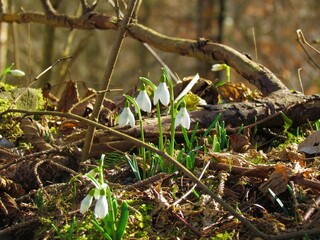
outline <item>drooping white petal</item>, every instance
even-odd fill
[[[132,128],[136,127],[135,126],[135,118],[133,114],[129,108],[128,115],[129,123]]]
[[[127,115],[129,114],[127,113],[128,111],[126,106],[121,113],[119,117],[119,126],[122,127],[128,124],[128,120],[129,122]]]
[[[187,111],[186,107],[181,107],[177,115],[176,116],[175,123],[175,127],[179,126],[180,125],[187,129],[191,128],[190,127],[191,120],[190,119],[189,113]]]
[[[97,218],[101,219],[105,217],[108,213],[108,204],[107,200],[106,195],[100,195],[100,197],[99,197],[97,202],[95,206],[94,213],[96,217]]]
[[[211,71],[215,71],[213,72],[217,71],[220,71],[224,69],[225,67],[225,65],[223,64],[216,64],[212,65],[212,67]]]
[[[11,75],[17,77],[21,77],[25,76],[25,73],[22,71],[17,69],[15,70],[11,70],[9,71]]]
[[[130,124],[130,126],[133,127],[135,126],[135,120],[134,116],[129,107],[125,107],[121,113],[119,117],[119,126],[121,127],[126,126],[129,122]]]
[[[149,113],[151,112],[151,102],[149,97],[146,91],[147,90],[141,90],[136,99],[136,101],[141,110],[142,110]]]
[[[81,201],[80,209],[80,213],[84,214],[89,208],[91,206],[92,202],[93,196],[92,196],[89,194],[87,194],[85,198]]]
[[[165,82],[160,82],[160,83],[156,90],[154,94],[154,98],[153,100],[154,104],[158,104],[156,103],[160,100],[161,103],[165,106],[167,106],[169,104],[170,100],[170,95],[169,91]]]
[[[191,119],[190,121],[190,116],[186,108],[185,107],[180,110],[184,113],[182,113],[181,124],[184,128],[189,129],[190,127]]]

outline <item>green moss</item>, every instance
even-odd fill
[[[44,108],[45,102],[43,98],[41,89],[25,88],[18,88],[15,86],[7,84],[0,82],[0,112],[3,112],[9,109],[19,109],[32,111],[41,110]],[[21,114],[15,113],[9,113],[0,117],[0,134],[9,141],[14,142],[23,134],[18,123]]]

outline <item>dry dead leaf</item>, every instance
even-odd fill
[[[243,154],[237,153],[233,153],[223,152],[217,153],[219,152],[212,152],[214,153],[210,153],[210,156],[214,157],[216,161],[217,160],[220,163],[228,164],[230,167],[231,170],[232,166],[246,166],[249,164],[247,160],[245,158]]]
[[[72,106],[78,102],[79,102],[79,95],[76,82],[71,80],[67,83],[67,84],[63,93],[62,92],[62,97],[61,97],[57,107],[57,111],[66,112],[70,110]]]
[[[306,164],[306,159],[305,154],[297,152],[297,148],[293,146],[288,146],[278,153],[279,159],[280,157],[279,161],[284,162],[289,161],[293,163],[297,163],[297,161],[300,165],[301,166],[305,166]]]
[[[236,152],[243,153],[247,151],[251,146],[250,142],[247,136],[245,136],[241,134],[234,134],[229,136],[230,144],[230,149],[231,149]]]
[[[261,98],[261,94],[253,91],[247,87],[242,83],[239,83],[229,82],[219,87],[219,92],[221,99],[225,101],[226,102],[241,102],[249,100]]]
[[[0,191],[2,191],[6,192],[12,196],[14,197],[18,197],[24,194],[25,192],[21,185],[16,183],[15,182],[11,180],[6,178],[7,177],[0,176]]]
[[[275,170],[270,176],[267,182],[263,183],[259,188],[263,193],[267,193],[269,188],[276,194],[278,194],[282,193],[286,191],[288,182],[290,178],[293,174],[293,170],[292,169],[281,164],[277,164],[279,165],[276,165]]]
[[[53,147],[52,145],[45,141],[44,137],[48,138],[49,137],[50,139],[50,131],[41,125],[37,122],[30,118],[23,118],[20,122],[20,127],[24,133],[25,136],[28,141],[38,150],[43,151],[52,149]]]
[[[309,154],[319,154],[320,152],[320,130],[317,131],[313,133],[309,136],[302,142],[299,144],[298,148],[299,152],[303,152]]]
[[[0,215],[10,215],[15,213],[19,210],[17,205],[15,201],[8,193],[4,192],[0,192]]]

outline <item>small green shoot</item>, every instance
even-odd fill
[[[132,155],[132,159],[131,160],[127,153],[126,155],[125,153],[125,156],[134,174],[136,178],[136,179],[141,180],[141,178],[140,174],[139,167],[136,156],[135,154]]]
[[[283,210],[285,214],[289,215],[288,211],[283,203],[279,197],[278,197],[269,187],[268,190],[274,199],[282,209]]]

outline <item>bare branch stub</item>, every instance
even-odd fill
[[[52,5],[50,0],[41,0],[41,3],[46,14],[47,15],[55,15],[56,13],[56,11]]]
[[[98,1],[97,0],[92,3],[91,6],[88,4],[87,0],[81,0],[80,3],[81,1],[82,12],[82,16],[84,16],[89,15],[87,14],[93,12],[96,7],[98,3]]]

